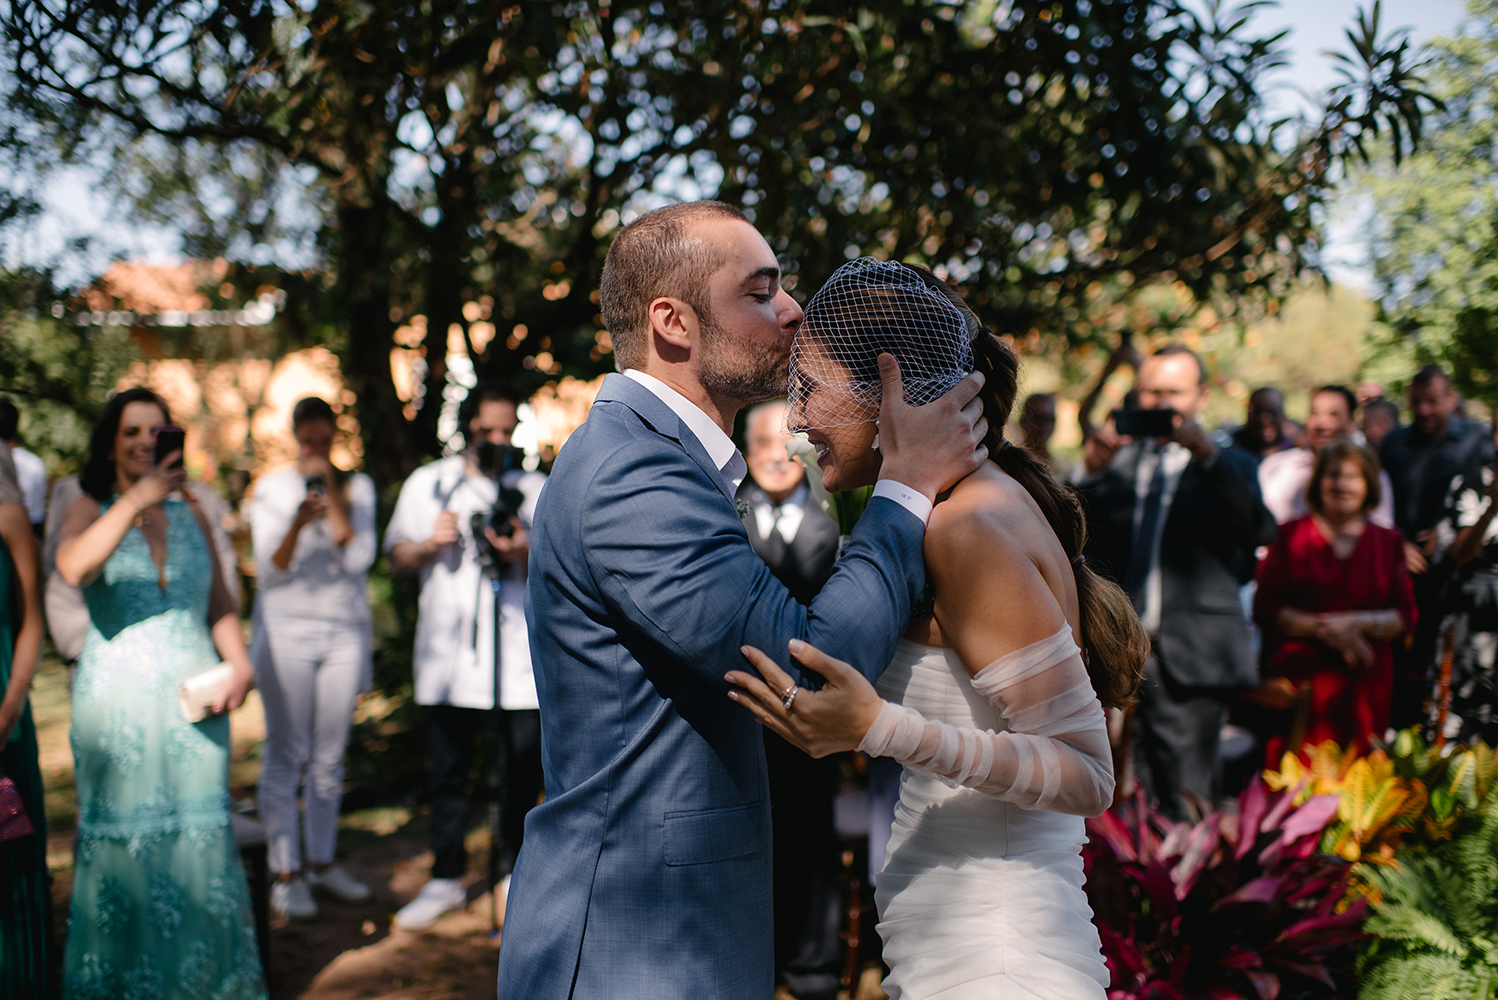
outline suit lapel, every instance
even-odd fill
[[[699,465],[726,500],[733,506],[735,500],[732,490],[695,435],[666,403],[642,385],[621,374],[613,373],[607,375],[594,404],[617,402],[629,408],[653,431],[679,443],[687,454]]]

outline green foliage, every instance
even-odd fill
[[[1375,890],[1377,899],[1363,928],[1374,937],[1358,960],[1363,983],[1359,996],[1364,1000],[1456,1000],[1493,998],[1498,982],[1498,811],[1489,807],[1454,838],[1425,853],[1402,854],[1395,866],[1362,866],[1361,873]]]
[[[78,0],[18,0],[0,11],[12,58],[11,106],[50,129],[55,147],[73,153],[81,137],[115,152],[136,204],[185,226],[191,247],[252,260],[302,254],[333,280],[327,311],[349,334],[343,357],[377,483],[392,483],[435,446],[435,406],[407,425],[388,370],[393,331],[415,312],[427,316],[427,400],[445,389],[444,343],[454,326],[474,345],[479,321],[499,328],[477,359],[481,373],[536,383],[564,372],[586,376],[612,367],[593,295],[607,242],[633,214],[672,198],[717,195],[746,207],[804,290],[857,253],[929,263],[961,283],[970,301],[1003,331],[1075,345],[1104,337],[1097,304],[1176,280],[1223,308],[1280,297],[1317,258],[1316,214],[1340,160],[1366,153],[1375,137],[1403,149],[1425,110],[1405,41],[1380,36],[1376,13],[1356,36],[1346,84],[1331,95],[1320,119],[1278,145],[1258,92],[1263,72],[1281,63],[1280,38],[1252,36],[1244,9],[1167,0],[875,0],[853,8],[826,0],[615,0],[611,4],[328,1],[304,8],[224,0],[114,5]],[[488,298],[490,316],[466,316],[462,306]]]
[[[1394,335],[1388,342],[1391,347],[1406,339],[1413,341],[1418,362],[1445,362],[1459,390],[1493,405],[1498,404],[1498,211],[1498,0],[1467,0],[1469,19],[1460,35],[1430,42],[1432,58],[1427,73],[1431,92],[1443,102],[1445,108],[1428,119],[1422,150],[1409,157],[1397,170],[1379,169],[1363,179],[1373,198],[1374,237],[1372,255],[1384,318]]]
[[[51,472],[59,475],[77,470],[85,457],[90,428],[111,390],[140,354],[125,328],[83,327],[59,322],[50,315],[37,315],[37,304],[51,301],[50,284],[44,273],[0,271],[0,391],[14,396],[22,417],[20,431],[23,442],[46,461]]]

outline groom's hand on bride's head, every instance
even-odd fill
[[[984,383],[984,375],[973,371],[946,394],[923,406],[911,406],[905,402],[902,377],[897,360],[889,354],[879,355],[882,392],[878,439],[882,459],[880,479],[890,479],[925,495],[930,501],[981,466],[989,453],[982,443],[989,429],[978,394]]]
[[[819,691],[797,687],[796,681],[763,652],[748,645],[740,650],[759,673],[759,678],[746,671],[730,671],[725,678],[733,687],[728,697],[748,708],[758,721],[798,748],[816,758],[857,748],[881,709],[882,701],[870,682],[851,666],[799,640],[791,640],[789,653],[809,671],[826,679]]]

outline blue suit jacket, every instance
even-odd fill
[[[739,646],[755,645],[788,666],[787,641],[798,636],[849,661],[871,679],[883,671],[924,587],[921,522],[895,501],[871,501],[825,589],[809,608],[798,604],[752,550],[732,496],[701,444],[667,405],[632,379],[609,375],[586,421],[562,450],[538,502],[532,530],[526,608],[542,718],[546,800],[530,812],[508,902],[499,966],[498,996],[510,1000],[562,998],[767,998],[773,990],[770,821],[761,730],[748,711],[727,699],[726,671],[746,667]]]

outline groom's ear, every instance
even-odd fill
[[[651,336],[660,355],[666,360],[680,361],[686,358],[671,355],[684,355],[689,358],[698,338],[699,321],[694,309],[682,299],[662,296],[651,301],[648,311]]]

